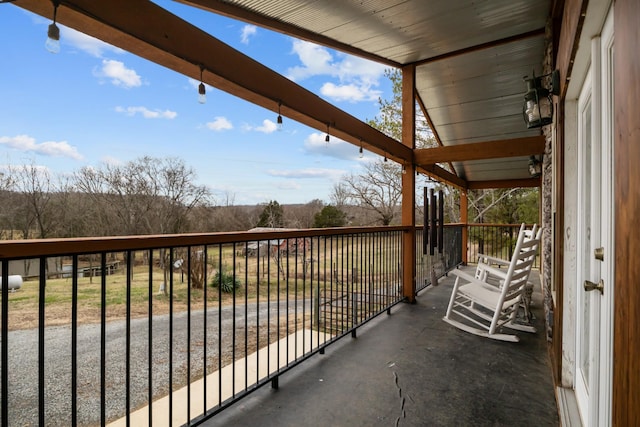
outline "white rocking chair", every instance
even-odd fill
[[[531,326],[514,323],[525,286],[528,280],[539,244],[539,239],[533,238],[528,238],[521,227],[512,258],[506,270],[491,267],[478,278],[456,269],[450,272],[457,276],[445,317],[444,321],[464,331],[484,337],[506,341],[516,342],[520,339],[515,335],[498,333],[499,328],[505,327],[516,330],[535,333],[536,329]],[[498,284],[491,284],[486,281],[489,274],[499,276]],[[451,318],[454,314],[468,322],[467,323]]]
[[[495,283],[494,279],[502,280],[506,274],[506,270],[501,269],[508,267],[511,261],[483,254],[478,254],[478,261],[475,274],[476,278],[489,283]],[[532,239],[541,240],[542,228],[538,228],[537,224],[533,225],[532,229],[526,229],[524,223],[522,223],[519,230],[518,236],[524,233],[524,241],[526,242]],[[531,249],[535,250],[533,257],[537,256],[537,246]]]

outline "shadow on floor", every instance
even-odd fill
[[[559,426],[552,377],[544,331],[544,319],[538,282],[533,296],[536,334],[519,333],[520,343],[498,342],[463,332],[442,321],[455,276],[440,278],[440,285],[423,291],[414,305],[402,304],[393,308],[391,316],[384,314],[358,329],[356,340],[348,336],[329,346],[324,355],[318,354],[280,377],[278,391],[265,386],[206,422],[205,426],[497,426]],[[537,282],[539,278],[536,270],[531,277]]]

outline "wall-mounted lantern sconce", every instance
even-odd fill
[[[551,73],[543,76],[536,77],[534,73],[532,78],[524,77],[527,84],[527,92],[524,97],[523,115],[527,128],[538,128],[552,123],[553,113],[553,100],[551,95],[559,95],[559,71],[556,70]],[[552,80],[551,91],[542,85],[542,78],[552,75]]]
[[[542,175],[542,162],[535,157],[536,156],[531,156],[530,159],[528,166],[529,172],[531,176],[531,177],[536,178]]]

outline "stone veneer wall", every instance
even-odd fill
[[[552,284],[552,269],[553,253],[552,249],[553,237],[553,156],[553,135],[555,131],[555,123],[542,128],[546,141],[543,162],[541,190],[542,226],[544,227],[542,236],[541,253],[542,258],[541,273],[542,288],[544,303],[547,340],[551,341],[553,332],[553,324],[554,308]],[[546,26],[546,45],[545,56],[543,66],[543,74],[549,74],[553,69],[553,47],[552,40],[551,21]],[[550,77],[546,83],[550,85]],[[557,111],[556,107],[553,114]]]

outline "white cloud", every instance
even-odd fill
[[[274,177],[297,179],[330,179],[335,180],[340,178],[345,174],[344,170],[321,168],[304,168],[306,169],[290,170],[270,170],[266,171],[267,174]]]
[[[320,89],[321,94],[336,101],[347,101],[354,102],[376,100],[381,96],[382,92],[379,90],[374,90],[369,86],[364,84],[360,86],[356,86],[355,84],[339,85],[330,82],[326,82]]]
[[[334,136],[330,136],[330,143],[325,141],[326,133],[311,133],[304,142],[304,150],[308,153],[315,155],[319,155],[328,156],[344,160],[357,160],[359,157],[359,149],[355,146],[344,141]]]
[[[276,185],[277,188],[281,190],[301,190],[302,186],[296,182],[292,181],[286,181]]]
[[[277,130],[277,124],[270,120],[266,119],[263,122],[262,126],[259,126],[254,129],[257,131],[262,132],[268,134],[269,134]]]
[[[102,57],[104,52],[107,51],[121,54],[125,52],[125,51],[95,38],[65,26],[60,26],[62,34],[61,39],[75,47],[95,57]]]
[[[126,88],[137,87],[142,85],[141,77],[137,74],[135,70],[127,68],[122,61],[110,60],[106,59],[102,61],[102,69],[95,71],[95,75],[99,77],[110,79],[111,83],[117,86]]]
[[[220,116],[216,117],[215,117],[213,121],[209,122],[206,123],[207,128],[211,130],[218,131],[229,130],[233,129],[233,125],[232,124],[227,118]]]
[[[244,45],[249,43],[249,38],[254,35],[255,35],[257,31],[257,27],[254,25],[244,25],[241,31],[241,41]]]
[[[40,143],[36,143],[35,139],[26,135],[18,135],[14,137],[0,137],[0,143],[16,150],[27,152],[31,152],[42,155],[56,157],[68,157],[77,160],[82,160],[83,156],[78,153],[77,148],[72,146],[67,141],[47,141]]]
[[[288,77],[292,80],[302,80],[309,77],[317,75],[335,75],[336,67],[332,62],[333,59],[331,53],[325,48],[316,44],[300,40],[293,40],[293,53],[297,55],[302,63],[302,66],[291,67],[288,71]]]
[[[325,76],[337,79],[339,83],[327,82],[322,86],[321,91],[323,95],[337,101],[349,101],[353,102],[375,100],[380,96],[381,91],[373,89],[379,85],[379,80],[384,74],[385,66],[365,59],[355,57],[341,53],[335,53],[335,57],[327,48],[308,42],[294,39],[292,52],[297,55],[302,65],[289,68],[287,74],[291,80],[298,81],[317,76]]]
[[[115,109],[116,112],[125,114],[129,116],[134,116],[138,114],[142,115],[144,118],[153,119],[159,118],[164,119],[173,119],[177,116],[176,112],[168,110],[163,111],[159,110],[150,110],[145,107],[140,106],[136,107],[126,107],[126,108],[118,106]]]

